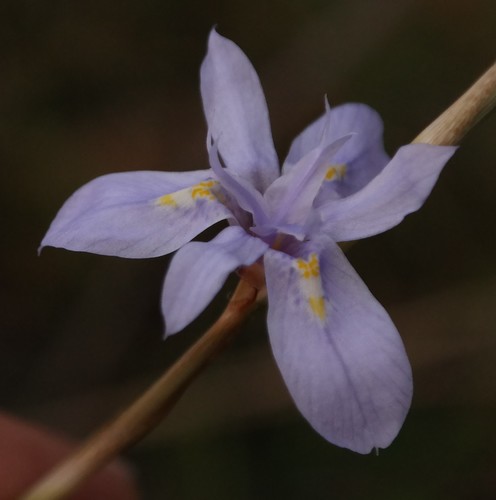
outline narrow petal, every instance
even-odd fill
[[[269,303],[268,325],[271,344],[275,359],[296,405],[315,430],[332,443],[360,453],[368,453],[374,448],[386,448],[395,437],[402,425],[410,405],[412,393],[411,369],[401,340],[387,313],[374,298],[336,245],[328,240],[325,249],[312,253],[302,244],[299,259],[271,249],[264,255]]]
[[[400,223],[405,216],[419,209],[432,190],[443,167],[456,151],[456,147],[421,144],[413,144],[400,148],[389,164],[365,187],[357,193],[342,199],[332,200],[320,207],[320,214],[323,224],[321,230],[336,241],[348,241],[368,237],[385,231]]]
[[[240,48],[231,41],[220,35],[213,29],[210,35],[207,54],[201,66],[201,91],[204,109],[210,133],[213,139],[218,145],[219,151],[228,168],[250,182],[261,192],[279,175],[279,166],[272,139],[266,101],[257,75],[252,65]]]
[[[334,191],[341,196],[347,196],[359,190],[381,171],[390,159],[384,150],[382,137],[383,131],[383,123],[378,113],[365,104],[353,103],[347,103],[327,110],[321,117],[307,127],[293,142],[283,168],[283,172],[287,171],[312,149],[323,143],[330,143],[347,134],[354,133],[353,137],[340,150],[334,159],[336,174],[330,181],[324,184],[317,200],[317,205],[331,197]]]
[[[267,208],[265,200],[260,192],[246,180],[242,178],[222,167],[218,156],[218,152],[215,144],[209,147],[209,158],[211,167],[213,172],[223,187],[232,197],[242,209],[252,214],[255,224],[265,224],[267,221]]]
[[[352,137],[348,135],[338,139],[331,143],[327,143],[322,147],[315,148],[306,155],[289,171],[272,183],[264,194],[265,198],[270,205],[272,218],[275,224],[302,224],[307,220],[309,213],[312,209],[314,199],[323,183],[327,170],[340,148]]]
[[[217,200],[215,193],[217,181],[207,180],[213,174],[208,170],[194,172],[176,173],[147,171],[110,174],[95,179],[76,191],[65,203],[55,218],[40,246],[51,246],[80,251],[131,258],[143,258],[164,255],[175,250],[213,224],[231,216],[231,212]]]
[[[232,226],[225,229],[215,238],[209,242],[193,242],[186,245],[177,252],[173,258],[165,280],[162,301],[162,308],[166,323],[166,334],[173,334],[181,330],[197,317],[211,301],[221,288],[229,273],[241,266],[248,266],[255,262],[269,247],[259,239],[249,236],[240,226]]]

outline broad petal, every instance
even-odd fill
[[[206,180],[213,175],[210,170],[178,173],[148,171],[111,174],[94,179],[74,193],[62,207],[50,227],[40,246],[51,246],[80,251],[131,258],[143,258],[164,255],[175,250],[213,224],[231,216],[231,212],[215,197],[216,181]]]
[[[247,266],[252,264],[265,252],[268,247],[262,240],[249,236],[240,226],[232,226],[225,229],[215,238],[209,242],[192,242],[186,245],[177,252],[173,258],[165,280],[162,299],[162,308],[166,323],[166,334],[174,334],[181,330],[197,317],[211,301],[221,288],[229,273],[241,266]]]
[[[367,237],[386,231],[401,222],[405,216],[419,209],[433,188],[442,169],[446,163],[456,151],[456,147],[448,146],[436,146],[424,144],[413,144],[400,148],[389,164],[362,190],[345,198],[330,201],[320,207],[320,215],[323,222],[321,230],[336,241],[348,241]]]
[[[264,256],[269,303],[268,323],[269,335],[275,359],[296,405],[315,430],[332,443],[360,453],[368,453],[374,448],[386,448],[399,432],[409,408],[412,395],[411,369],[401,340],[387,313],[374,298],[336,245],[328,240],[325,250],[313,253],[303,245],[298,259],[270,249]]]
[[[321,143],[329,143],[347,134],[354,133],[353,137],[340,150],[334,159],[335,166],[345,175],[338,175],[330,182],[325,182],[316,202],[317,205],[331,198],[336,191],[341,196],[347,196],[359,190],[381,171],[390,159],[384,150],[382,137],[383,131],[383,123],[378,113],[365,104],[353,103],[347,103],[327,110],[320,118],[308,126],[293,142],[283,168],[284,173],[288,170],[306,154]]]
[[[212,30],[210,35],[207,54],[201,66],[201,91],[204,109],[210,133],[228,167],[245,179],[249,181],[261,192],[279,175],[279,166],[272,139],[266,101],[257,75],[249,60],[237,45]]]

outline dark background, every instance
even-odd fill
[[[205,126],[199,93],[198,72],[212,25],[241,46],[257,68],[267,96],[276,145],[282,159],[294,135],[322,112],[324,93],[333,105],[348,101],[366,102],[379,111],[385,122],[385,144],[390,153],[412,139],[494,61],[496,10],[493,0],[358,1],[166,1],[3,1],[0,5],[0,219],[2,234],[0,266],[0,405],[5,409],[81,438],[124,407],[185,350],[222,309],[234,282],[230,282],[207,312],[183,333],[163,342],[159,298],[168,258],[134,261],[47,249],[37,257],[38,244],[60,205],[79,185],[108,172],[143,169],[182,170],[206,167]],[[314,433],[293,407],[270,355],[262,310],[250,319],[230,349],[194,384],[165,423],[129,453],[146,499],[362,499],[483,499],[496,496],[496,362],[495,117],[491,115],[466,138],[422,210],[391,231],[355,245],[348,256],[376,296],[385,305],[402,334],[413,366],[415,385],[413,407],[398,439],[378,456],[362,456],[331,446]]]

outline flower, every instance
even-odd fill
[[[360,239],[388,230],[422,205],[455,148],[419,144],[403,146],[390,161],[382,146],[382,123],[376,112],[361,104],[347,104],[331,109],[327,106],[324,114],[296,138],[280,171],[272,139],[265,98],[256,72],[243,52],[231,41],[211,31],[207,54],[201,68],[201,91],[208,128],[207,144],[211,169],[179,173],[148,171],[110,174],[97,178],[81,188],[62,206],[41,245],[132,258],[157,257],[177,250],[165,279],[162,302],[167,334],[177,333],[198,316],[218,292],[229,273],[259,261],[264,266],[268,298],[268,330],[274,357],[297,407],[315,429],[331,443],[362,453],[388,446],[400,430],[412,400],[412,372],[400,336],[387,313],[368,290],[335,242]],[[230,224],[209,242],[189,242],[201,231],[225,218]]]

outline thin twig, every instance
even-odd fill
[[[30,492],[26,493],[22,500],[53,500],[65,498],[93,473],[106,464],[121,452],[138,441],[154,428],[168,413],[195,377],[209,362],[217,354],[222,350],[232,337],[236,329],[257,304],[265,298],[264,290],[259,291],[243,279],[238,285],[224,312],[214,324],[173,366],[127,409],[122,414],[92,437],[74,454],[40,481]]]
[[[258,279],[261,269],[255,267],[251,270],[246,271],[226,309],[217,321],[163,376],[123,413],[91,438],[72,456],[46,476],[20,500],[59,500],[65,498],[79,486],[83,481],[125,449],[138,441],[155,427],[168,413],[194,378],[226,344],[232,336],[234,331],[243,321],[254,307],[265,299],[265,289],[258,290],[252,283]],[[440,145],[450,145],[457,144],[473,126],[496,106],[496,63],[461,97],[420,134],[413,142]]]

